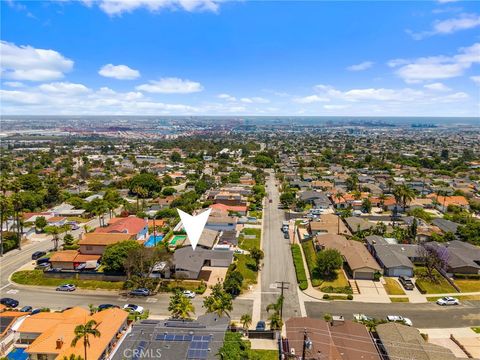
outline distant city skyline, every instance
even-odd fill
[[[116,115],[190,115],[387,116],[415,116],[480,117],[480,80],[480,15],[474,2],[445,0],[428,2],[228,2],[208,0],[51,1],[1,1],[1,114]]]

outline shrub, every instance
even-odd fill
[[[353,300],[353,295],[352,294],[348,294],[347,299],[349,300]]]
[[[457,279],[465,279],[480,280],[480,274],[454,274],[454,278]]]
[[[304,290],[308,288],[308,285],[307,278],[303,262],[300,246],[297,244],[293,244],[291,247],[292,255],[296,273],[297,281],[301,290]]]
[[[323,297],[324,300],[329,300],[330,299],[330,295],[328,294],[324,294]]]

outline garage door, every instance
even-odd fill
[[[374,278],[374,274],[370,272],[364,272],[358,271],[354,273],[354,275],[355,279],[372,280]]]
[[[403,276],[412,277],[413,274],[412,269],[404,268],[393,268],[395,269],[390,269],[388,273],[389,273],[390,276],[396,276],[394,277]]]

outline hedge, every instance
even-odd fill
[[[313,244],[313,241],[309,240],[302,243],[302,246],[306,261],[308,266],[312,284],[312,286],[316,287],[321,285],[322,281],[323,280],[319,279],[315,272],[317,257]]]
[[[300,246],[297,244],[292,244],[291,247],[292,255],[296,273],[297,281],[301,290],[304,290],[308,288],[308,284],[301,251]]]
[[[454,278],[457,279],[464,279],[468,280],[469,279],[476,280],[480,280],[480,274],[454,274]]]

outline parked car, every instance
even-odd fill
[[[47,258],[41,257],[43,258],[40,258],[36,260],[36,264],[38,265],[46,263],[50,263],[50,259],[48,258]]]
[[[456,298],[447,296],[437,300],[436,303],[439,305],[443,306],[456,305],[460,305],[460,303],[458,299]]]
[[[98,311],[107,310],[105,309],[114,308],[119,308],[119,306],[111,304],[100,304],[98,307]]]
[[[0,304],[4,305],[11,308],[16,308],[19,304],[20,303],[16,300],[11,298],[1,298],[0,300]]]
[[[31,315],[34,315],[39,313],[43,311],[42,310],[41,308],[35,308],[37,309],[33,309],[31,312]]]
[[[25,306],[23,307],[18,311],[23,312],[30,312],[34,309],[30,306]]]
[[[389,322],[399,322],[404,324],[408,326],[412,326],[413,324],[411,320],[407,318],[397,315],[390,315],[386,317]]]
[[[284,232],[284,239],[290,239],[290,237],[288,231],[286,232]]]
[[[409,277],[405,276],[401,276],[398,278],[403,287],[407,290],[413,290],[415,286],[414,285],[412,281]]]
[[[272,199],[269,199],[269,203],[272,203]]]
[[[134,296],[147,296],[151,295],[151,291],[145,288],[138,288],[129,292],[129,295]]]
[[[49,262],[46,262],[39,264],[35,266],[35,269],[38,270],[44,270],[49,268],[50,267],[50,263]]]
[[[257,322],[256,329],[258,331],[265,331],[266,329],[266,325],[265,321],[261,320]]]
[[[76,290],[76,286],[72,284],[65,284],[58,286],[56,289],[56,291],[63,291],[72,292]]]
[[[354,319],[358,322],[363,322],[372,321],[373,319],[373,318],[368,316],[364,314],[353,314]]]
[[[131,313],[135,313],[142,314],[144,310],[141,306],[133,304],[128,304],[124,305],[123,309],[130,312]]]
[[[184,292],[183,290],[183,294],[188,298],[192,298],[191,299],[195,298],[196,294],[195,292],[189,290],[185,290]]]
[[[33,253],[31,257],[32,260],[36,260],[46,255],[46,252],[44,251],[37,251]]]

